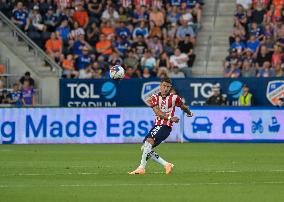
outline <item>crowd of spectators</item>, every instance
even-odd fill
[[[109,67],[116,64],[124,66],[126,70],[126,78],[139,77],[137,78],[164,77],[179,78],[191,76],[191,70],[195,57],[193,50],[197,32],[201,28],[202,0],[28,0],[24,2],[0,0],[7,3],[0,8],[22,30],[48,54],[52,58],[62,66],[65,78],[107,78]]]
[[[284,55],[283,51],[284,45],[284,0],[236,0],[236,10],[234,16],[234,27],[229,38],[230,48],[229,53],[224,62],[224,76],[232,78],[243,77],[284,77]]]

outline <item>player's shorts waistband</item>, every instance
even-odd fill
[[[172,129],[172,126],[165,125],[161,124],[162,125],[154,125],[157,126],[162,126],[167,127],[171,129]]]

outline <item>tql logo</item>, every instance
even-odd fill
[[[271,104],[276,105],[278,105],[279,99],[279,98],[284,97],[284,80],[278,80],[274,81],[270,81],[267,86],[267,90],[266,95],[267,99],[269,100]]]
[[[146,82],[145,84],[144,82],[141,93],[141,98],[144,102],[144,103],[148,105],[147,101],[147,99],[148,101],[152,94],[155,94],[160,92],[160,82]]]
[[[98,86],[92,83],[79,83],[81,84],[73,83],[68,83],[67,86],[70,90],[70,98],[73,99],[79,98],[82,99],[100,99],[102,94],[105,99],[111,99],[115,97],[116,93],[116,85],[111,82],[105,82],[101,87],[101,92],[99,92],[98,87]]]

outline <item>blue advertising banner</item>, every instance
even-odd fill
[[[153,110],[149,107],[129,107],[119,108],[114,108],[0,108],[0,114],[5,115],[0,117],[0,144],[82,144],[105,143],[142,143],[149,130],[153,127],[155,117]],[[225,141],[234,142],[284,142],[284,109],[269,108],[215,107],[192,107],[194,116],[189,118],[179,110],[174,114],[182,120],[179,123],[174,125],[171,134],[166,141],[168,142],[217,141],[221,142]]]
[[[183,137],[185,142],[205,141],[228,142],[283,142],[284,138],[284,117],[283,115],[284,109],[259,107],[217,107],[191,107],[195,117],[189,118],[184,115],[183,122]]]
[[[62,79],[60,83],[60,106],[77,107],[112,107],[135,106],[146,106],[146,100],[154,93],[159,92],[159,80],[137,79],[132,79],[119,81],[109,80],[73,79]],[[242,87],[245,83],[250,88],[250,92],[253,94],[255,106],[268,106],[277,105],[279,98],[284,96],[284,78],[243,78],[237,79],[215,78],[190,78],[186,79],[173,79],[173,86],[177,91],[177,93],[185,99],[186,104],[193,106],[203,106],[208,98],[213,94],[212,87],[216,85],[220,86],[221,94],[227,97],[229,105],[236,105],[238,99],[242,92]]]
[[[0,113],[5,115],[0,117],[0,144],[81,144],[104,143],[142,143],[149,130],[153,127],[155,118],[153,110],[148,107],[141,108],[0,108]],[[181,132],[179,124],[175,124],[170,136],[166,141],[174,142],[179,141]],[[176,110],[176,116],[181,117],[182,115],[180,110]]]

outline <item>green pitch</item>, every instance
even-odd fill
[[[126,173],[136,168],[140,159],[140,145],[136,144],[108,145],[0,145],[0,202],[7,202],[79,202],[83,201],[90,202],[120,201],[125,202],[138,202],[143,201],[158,202],[165,201],[170,202],[174,201],[213,202],[284,202],[284,144],[207,144],[195,143],[193,144],[162,144],[157,150],[161,156],[175,164],[174,171],[170,176],[166,176],[162,167],[151,161],[148,165],[147,174],[131,176]]]

